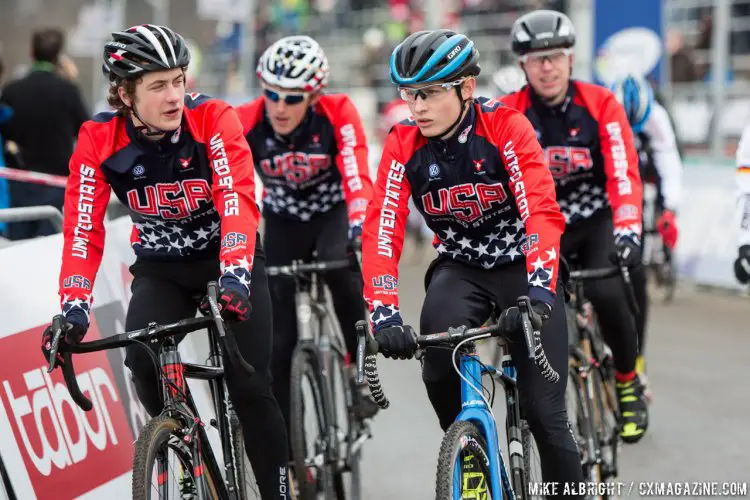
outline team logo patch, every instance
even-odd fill
[[[622,221],[637,219],[638,214],[638,210],[636,206],[630,204],[626,204],[618,208],[615,215],[614,222],[616,223]]]
[[[458,138],[458,142],[462,144],[466,143],[468,139],[469,132],[470,132],[473,126],[474,125],[469,125],[467,128],[462,131]]]
[[[192,157],[187,157],[189,158],[180,158],[179,160],[182,168],[188,168],[190,164]]]
[[[373,287],[377,289],[381,289],[387,291],[392,291],[396,289],[398,285],[398,281],[397,278],[389,274],[377,276],[372,278],[372,283]]]
[[[483,163],[484,165],[485,159],[483,158],[479,160],[472,160],[473,162],[474,169],[476,172],[480,172],[483,168]]]
[[[221,246],[223,248],[232,248],[243,245],[247,243],[247,237],[245,234],[232,232],[226,234],[222,241]]]
[[[531,234],[525,238],[520,246],[520,250],[526,257],[531,251],[535,249],[539,241],[538,234]]]

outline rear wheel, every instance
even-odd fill
[[[327,459],[328,447],[328,423],[326,419],[324,394],[316,352],[309,346],[298,345],[293,356],[291,375],[290,410],[289,432],[293,456],[294,472],[301,500],[320,500],[334,498],[333,479]]]
[[[481,432],[473,423],[466,421],[456,421],[450,426],[443,439],[439,455],[436,483],[436,500],[479,499],[491,499],[495,498],[491,489],[491,480],[489,464],[490,451]]]
[[[158,416],[150,421],[142,430],[136,442],[133,466],[132,491],[134,500],[169,499],[196,498],[198,488],[205,484],[204,494],[205,498],[214,499],[218,498],[214,480],[207,467],[203,467],[203,481],[199,481],[201,476],[196,477],[191,445],[185,442],[182,435],[183,425],[175,419],[165,416]]]

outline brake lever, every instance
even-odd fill
[[[224,344],[225,350],[231,361],[245,371],[249,376],[253,375],[255,371],[254,367],[245,360],[240,353],[233,331],[229,328],[225,328],[225,324],[221,316],[218,304],[218,294],[219,286],[216,281],[210,281],[207,286],[207,296],[210,312],[215,325],[215,329],[219,338]]]
[[[377,341],[368,332],[367,324],[364,320],[360,320],[355,324],[357,335],[357,352],[356,357],[357,383],[362,384],[364,381],[364,366],[365,358],[370,355],[376,355],[379,351],[379,346]]]
[[[57,356],[59,349],[59,342],[63,336],[66,323],[65,318],[62,314],[54,315],[52,322],[53,336],[51,341],[49,365],[47,372],[51,374],[57,366]]]
[[[535,359],[535,348],[533,336],[534,332],[530,316],[531,312],[531,306],[530,299],[526,296],[522,296],[517,299],[517,306],[520,314],[522,331],[525,339],[528,350],[528,359]]]

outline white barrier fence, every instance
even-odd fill
[[[130,499],[130,485],[134,441],[148,416],[138,401],[129,371],[123,364],[124,350],[116,350],[75,356],[74,362],[81,390],[95,403],[91,413],[80,410],[67,393],[60,369],[48,375],[40,347],[41,333],[59,309],[57,294],[62,238],[60,234],[15,244],[0,250],[0,286],[5,292],[0,307],[0,453],[14,496],[21,499]],[[107,237],[104,256],[95,286],[92,322],[87,341],[123,332],[131,278],[128,267],[135,259],[128,242],[132,225],[126,217],[107,223]],[[206,383],[190,381],[190,386],[202,417],[207,422],[214,416]],[[179,345],[183,360],[202,363],[206,358],[197,355],[196,341],[203,333],[194,333]],[[221,461],[221,451],[216,430],[207,426],[207,431]]]
[[[699,284],[747,292],[747,287],[743,287],[734,279],[733,262],[737,255],[739,231],[737,211],[734,168],[727,166],[719,166],[708,163],[686,167],[684,174],[684,188],[679,217],[680,238],[676,250],[676,255],[680,278]]]

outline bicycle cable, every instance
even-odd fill
[[[133,338],[132,342],[137,345],[146,349],[152,361],[156,376],[157,382],[157,391],[161,391],[160,380],[164,380],[186,401],[188,400],[187,395],[172,381],[168,378],[163,376],[160,367],[159,361],[154,351],[144,342]]]
[[[495,419],[495,415],[489,400],[484,393],[484,388],[480,382],[483,390],[478,389],[474,383],[462,374],[456,362],[456,354],[457,352],[463,344],[480,339],[492,337],[490,333],[485,334],[465,339],[456,344],[453,350],[452,362],[454,369],[458,374],[460,378],[476,391],[487,405],[493,419]]]

